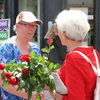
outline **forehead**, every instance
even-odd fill
[[[21,21],[27,24],[31,24],[36,25],[38,23],[36,22],[27,22]]]

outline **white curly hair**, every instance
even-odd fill
[[[87,19],[88,18],[86,14],[83,12],[79,10],[62,10],[64,11],[60,12],[55,20],[55,21],[57,24],[58,31],[61,31],[59,32],[64,33],[65,30],[66,34],[66,37],[72,40],[79,41],[83,41],[84,38],[88,32],[90,28],[90,26]]]

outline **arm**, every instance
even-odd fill
[[[8,88],[5,88],[5,87],[3,89],[9,93],[14,94],[14,95],[27,99],[27,93],[26,94],[24,89],[21,91],[20,92],[16,91],[18,87],[17,85],[13,87],[13,86],[11,86],[10,84]],[[13,58],[13,55],[16,55],[17,54],[12,52],[12,51],[16,51],[16,50],[12,49],[11,45],[10,46],[6,46],[4,47],[2,45],[1,52],[3,49],[4,53],[3,54],[6,54],[7,53],[7,55],[5,55],[4,56],[2,55],[1,58],[5,58],[5,57],[9,59],[9,58]],[[32,96],[32,100],[35,100],[35,92],[34,91]],[[11,48],[11,49],[9,49],[9,52],[6,52],[6,50],[4,51],[4,49],[6,47],[7,49],[8,47]],[[10,55],[11,51],[13,55]],[[1,59],[1,63],[3,61],[3,59]],[[1,84],[0,85],[3,83],[0,80]],[[6,62],[6,63],[10,63],[10,62]],[[39,56],[39,53],[38,53]],[[17,55],[17,56],[19,56]],[[12,59],[10,61],[11,61]],[[36,49],[35,49],[36,50]],[[7,55],[8,55],[8,56]],[[7,57],[6,56],[7,56]],[[17,58],[17,57],[16,57]]]
[[[7,43],[3,44],[0,48],[0,63],[3,62],[7,64],[10,63],[11,59],[12,61],[13,55],[13,49],[12,44],[5,44]],[[27,98],[27,94],[25,92],[23,88],[23,91],[19,92],[16,91],[17,87],[18,86],[14,86],[14,87],[10,85],[9,86],[8,88],[3,87],[4,90],[15,95],[19,96],[20,97]],[[0,86],[1,86],[3,81],[2,80],[0,77]]]
[[[21,91],[17,91],[15,90],[19,87],[15,86],[14,87],[11,85],[10,84],[8,88],[3,87],[4,90],[12,94],[16,95],[25,99],[29,98],[28,97],[28,96],[27,92],[26,94],[24,89]],[[32,96],[30,100],[36,100],[36,92],[34,92],[33,91]],[[42,100],[44,100],[44,95],[45,94],[41,93],[40,94],[42,98]]]
[[[81,57],[77,58],[76,54],[75,57],[73,53],[71,56],[67,54],[66,59],[63,65],[58,72],[59,75],[61,79],[68,89],[68,94],[62,95],[56,93],[54,96],[53,93],[48,89],[48,91],[49,91],[51,95],[53,95],[55,99],[56,100],[80,100],[81,97],[81,100],[85,100],[85,95],[86,97],[85,90],[85,81],[87,81],[87,76],[85,74],[86,67],[84,66],[89,66],[91,68],[88,64],[89,63],[84,64],[85,62],[83,61],[86,61],[82,58],[83,59],[79,58]]]
[[[74,54],[72,55],[68,55],[66,56],[66,60],[64,65],[60,71],[59,74],[63,82],[64,82],[68,89],[68,95],[63,96],[62,100],[80,100],[81,97],[81,100],[85,100],[85,94],[86,96],[85,92],[84,87],[85,89],[85,84],[84,82],[85,78],[85,74],[82,68],[83,66],[83,69],[85,65],[84,64],[84,60],[81,59],[80,61],[80,57],[78,60],[78,57],[74,56]]]
[[[14,86],[14,87],[11,85],[9,85],[8,88],[3,87],[4,90],[10,93],[18,96],[23,98],[27,99],[27,92],[26,94],[24,88],[23,90],[18,92],[18,91],[15,90],[19,87],[18,86]]]
[[[51,91],[49,86],[45,86],[45,87],[49,92],[52,97],[56,100],[62,100],[63,95],[62,97],[62,95],[55,92],[56,91],[52,92]]]

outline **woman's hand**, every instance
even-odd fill
[[[53,92],[53,96],[55,100],[62,100],[63,95],[62,97],[62,95],[55,92],[54,94]]]
[[[44,93],[40,92],[40,97],[41,95],[42,100],[44,100],[44,96],[45,98]]]
[[[32,96],[30,100],[37,100],[36,97],[36,92],[34,92],[33,91]],[[43,93],[41,91],[40,93],[41,99],[44,100],[44,96],[45,97]]]
[[[50,87],[46,85],[45,87],[49,92],[51,96],[53,96],[53,92],[51,92]]]
[[[50,87],[49,86],[45,86],[45,87],[49,92],[52,97],[56,100],[62,100],[63,95],[62,97],[62,95],[55,92],[56,91],[52,92],[50,91]]]

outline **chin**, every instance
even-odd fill
[[[29,42],[32,38],[33,37],[27,37],[27,39]]]

